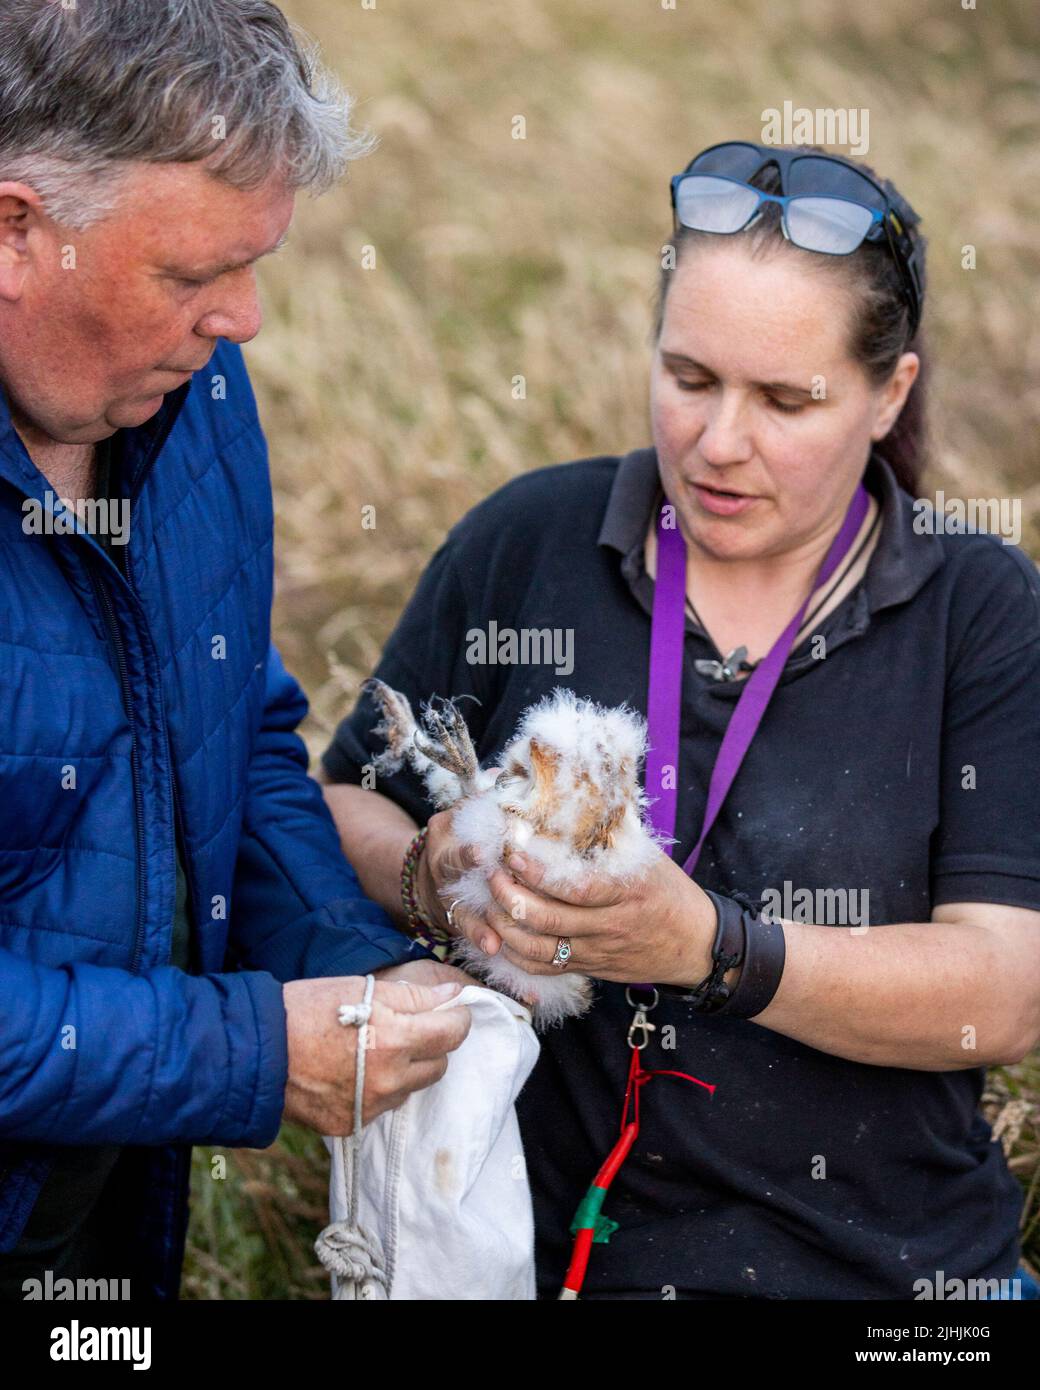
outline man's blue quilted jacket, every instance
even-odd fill
[[[133,1257],[133,1296],[176,1296],[186,1227],[190,1144],[266,1147],[277,1135],[288,1068],[281,982],[295,978],[363,973],[416,956],[380,908],[366,898],[345,859],[296,730],[307,704],[270,642],[273,516],[266,447],[240,348],[221,341],[210,362],[141,428],[125,431],[124,485],[130,500],[128,583],[91,535],[26,535],[27,498],[46,504],[49,487],[12,427],[6,392],[0,392],[0,1252],[15,1246],[58,1145],[127,1145],[108,1185],[118,1188],[116,1242]],[[188,975],[169,965],[179,832],[202,973]],[[97,1275],[128,1277],[124,1265]]]

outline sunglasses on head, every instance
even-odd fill
[[[744,142],[725,142],[698,153],[683,172],[671,178],[671,194],[675,231],[680,227],[728,235],[743,230],[759,216],[765,202],[780,205],[783,236],[802,249],[834,255],[849,255],[865,241],[886,243],[898,269],[909,314],[911,340],[920,324],[923,292],[917,248],[906,229],[919,219],[903,201],[889,194],[870,177],[836,156],[785,150]],[[751,185],[749,180],[770,163],[778,168],[781,194],[769,194]]]

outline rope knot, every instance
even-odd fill
[[[340,1004],[338,1012],[338,1022],[344,1026],[361,1026],[367,1023],[371,1015],[372,1007],[367,1001],[356,1004]]]
[[[327,1226],[316,1239],[314,1247],[319,1259],[325,1268],[338,1279],[358,1285],[373,1281],[387,1288],[387,1277],[382,1267],[384,1256],[379,1239],[359,1226],[352,1226],[348,1221],[338,1221]]]

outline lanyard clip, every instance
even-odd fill
[[[650,1041],[649,1034],[656,1030],[655,1026],[647,1021],[645,1009],[640,1008],[636,1013],[629,1028],[627,1038],[629,1047],[638,1050],[644,1049]],[[637,1034],[641,1036],[641,1041],[636,1041]]]
[[[653,1001],[645,1003],[632,999],[630,989],[626,987],[626,1000],[635,1011],[634,1016],[628,1030],[627,1038],[628,1046],[635,1050],[643,1050],[650,1041],[650,1033],[656,1031],[656,1027],[647,1020],[647,1012],[657,1006],[659,996],[657,990],[653,990]]]

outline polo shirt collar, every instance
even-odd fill
[[[914,500],[900,488],[889,463],[873,450],[863,479],[878,502],[881,510],[881,531],[864,580],[870,613],[903,602],[913,597],[941,565],[944,557],[939,536],[914,532]],[[646,530],[658,499],[663,500],[656,450],[653,446],[633,450],[620,459],[597,541],[622,553],[622,571],[631,583],[639,573]]]

